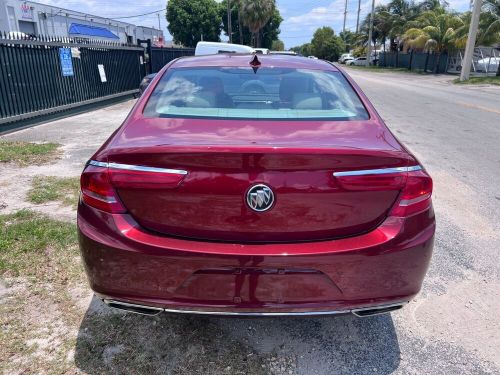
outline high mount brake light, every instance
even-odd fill
[[[126,209],[120,200],[115,188],[128,189],[156,189],[177,188],[187,174],[187,171],[162,168],[148,167],[104,162],[90,161],[81,176],[81,186],[82,198],[85,203],[91,206],[110,213],[125,213]]]

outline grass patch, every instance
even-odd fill
[[[59,156],[59,144],[51,143],[34,143],[15,141],[0,141],[0,162],[13,162],[21,166],[32,164],[38,165],[47,163],[55,159]]]
[[[54,201],[59,201],[68,206],[76,206],[79,195],[79,177],[65,177],[43,176],[35,176],[32,181],[32,187],[29,191],[27,197],[30,202],[38,204]]]
[[[473,84],[471,85],[478,84],[483,84],[500,85],[500,76],[490,76],[486,77],[472,77],[468,80],[464,81],[460,81],[459,77],[455,79],[454,78],[453,83],[458,84]]]
[[[44,215],[27,210],[23,210],[16,213],[7,215],[0,215],[0,275],[4,277],[9,276],[22,276],[29,277],[34,276],[38,280],[53,281],[57,280],[61,281],[67,280],[80,272],[80,263],[74,260],[78,258],[76,225],[52,219]]]

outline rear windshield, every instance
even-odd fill
[[[273,119],[277,120],[308,119],[348,120],[361,120],[368,119],[368,114],[356,93],[340,72],[281,68],[260,68],[255,70],[251,68],[223,68],[209,67],[207,68],[189,68],[171,69],[162,78],[151,95],[144,111],[145,117],[191,117],[233,119]]]

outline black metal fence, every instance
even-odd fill
[[[144,48],[136,46],[92,40],[77,40],[65,38],[52,38],[40,36],[16,39],[10,34],[0,33],[0,133],[4,124],[65,110],[91,103],[137,93],[140,81],[145,74],[144,57]]]
[[[194,55],[195,49],[189,48],[169,48],[151,47],[150,51],[151,73],[156,73],[163,68],[166,64],[175,59],[179,57],[186,56],[190,56]]]
[[[446,72],[447,66],[448,54],[442,53],[444,54],[412,52],[409,53],[393,52],[380,53],[378,62],[378,66],[400,68],[408,68],[406,69],[425,72],[442,73]]]

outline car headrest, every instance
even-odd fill
[[[211,91],[216,93],[220,93],[224,91],[224,87],[222,79],[218,77],[210,76],[205,76],[200,79],[199,84],[204,91]]]
[[[293,95],[292,104],[292,108],[296,109],[313,110],[319,110],[323,109],[323,104],[321,95],[317,94],[309,93],[297,93]]]
[[[306,77],[290,77],[284,76],[281,81],[279,91],[280,100],[284,102],[291,102],[293,97],[294,93],[306,93],[311,91],[312,86],[312,82],[310,78]]]

